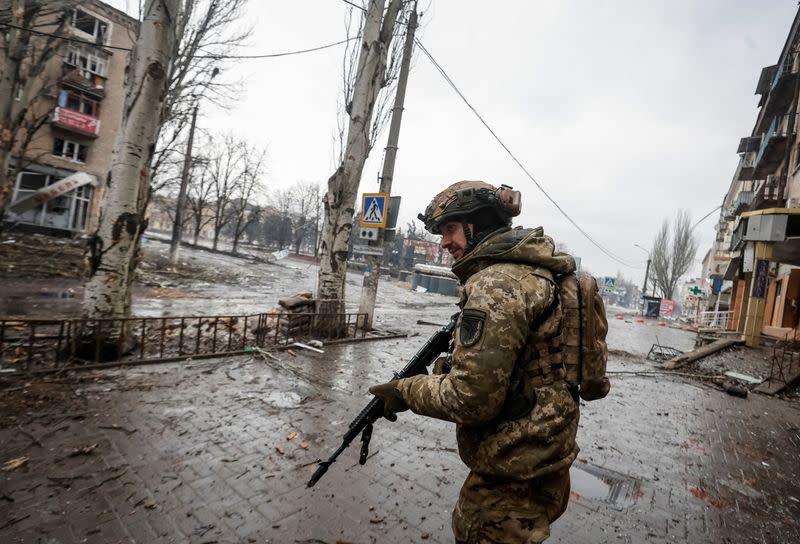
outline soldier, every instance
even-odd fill
[[[370,392],[384,401],[386,418],[395,419],[395,413],[409,409],[418,414],[456,423],[459,456],[470,469],[451,518],[456,543],[541,543],[550,535],[550,524],[566,510],[570,489],[569,469],[579,450],[575,440],[579,416],[577,392],[565,383],[562,359],[562,310],[553,276],[575,272],[574,258],[554,250],[554,242],[541,229],[511,228],[511,218],[520,212],[519,193],[504,185],[498,188],[480,181],[464,181],[453,184],[434,197],[421,218],[429,232],[442,235],[441,246],[449,251],[455,260],[452,270],[463,286],[460,311],[454,335],[454,349],[443,364],[435,365],[434,374],[401,379],[370,387]]]

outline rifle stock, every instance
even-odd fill
[[[326,460],[318,460],[318,467],[307,484],[308,488],[314,486],[327,471],[330,466],[358,435],[362,433],[362,447],[358,463],[364,465],[366,462],[373,424],[384,415],[383,402],[377,398],[373,398],[349,425],[340,445],[332,455]],[[447,350],[452,337],[457,317],[453,316],[448,324],[434,333],[409,361],[403,369],[395,375],[394,379],[400,379],[426,373],[426,369],[438,355]]]

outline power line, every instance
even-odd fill
[[[695,223],[690,230],[691,231],[692,231],[702,222],[716,211],[721,208],[721,205],[718,205],[702,218]]]
[[[0,23],[0,26],[24,31],[32,34],[59,39],[65,41],[109,49],[125,51],[131,51],[130,48],[99,44],[89,41],[80,39],[36,30],[15,25],[8,23]]]
[[[321,50],[337,46],[354,40],[361,39],[359,35],[335,42],[323,45],[305,49],[277,53],[246,55],[194,55],[194,58],[205,58],[218,60],[231,59],[252,59],[273,58],[307,53]],[[38,35],[54,38],[73,43],[108,49],[130,52],[133,49],[121,47],[101,44],[77,38],[39,31],[7,23],[0,23],[0,26],[8,27]]]
[[[598,242],[591,236],[574,220],[566,212],[548,193],[506,145],[490,126],[476,109],[472,105],[458,88],[453,81],[431,54],[420,41],[415,39],[416,43],[450,86],[486,128],[500,145],[525,174],[566,219],[582,234],[594,245],[610,258],[623,265],[632,268],[640,268],[625,261]]]
[[[348,0],[342,0],[344,3],[349,5],[355,8],[365,12],[368,11],[362,6],[360,6]]]
[[[253,59],[272,58],[306,53],[334,47],[355,40],[360,39],[360,36],[354,36],[339,41],[324,45],[306,49],[278,53],[249,55],[195,55],[194,58],[230,59]]]

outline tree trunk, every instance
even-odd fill
[[[349,238],[351,234],[355,202],[364,165],[370,149],[370,128],[377,94],[384,82],[387,55],[396,18],[401,8],[402,0],[391,0],[383,22],[384,0],[374,0],[369,2],[352,101],[348,111],[350,119],[342,163],[328,181],[328,190],[324,198],[324,215],[317,289],[317,295],[320,300],[319,313],[340,315],[344,313],[344,291]],[[326,327],[326,333],[338,332],[340,319]]]
[[[19,72],[19,66],[22,61],[22,49],[19,43],[21,36],[21,31],[11,27],[4,29],[7,34],[5,47],[7,51],[3,59],[3,68],[0,72],[0,225],[6,207],[10,200],[14,182],[9,171],[10,161],[16,129],[12,122],[12,116],[15,104],[16,78]],[[10,22],[18,26],[22,24],[22,15],[25,6],[23,0],[12,0],[9,11]]]
[[[9,171],[10,167],[10,159],[11,155],[10,150],[5,148],[4,144],[0,144],[0,230],[2,230],[2,220],[4,216],[6,207],[8,205],[14,185],[13,174]]]
[[[232,251],[235,255],[237,252],[239,242],[242,232],[240,231],[242,220],[241,218],[237,218],[234,230],[234,238],[232,244]]]
[[[147,225],[145,210],[149,196],[150,173],[149,168],[158,129],[160,106],[166,91],[166,74],[169,68],[175,35],[175,27],[181,7],[181,0],[148,0],[136,45],[131,55],[129,80],[121,129],[114,147],[111,170],[103,185],[105,190],[98,229],[90,239],[86,258],[89,275],[86,285],[83,304],[84,316],[91,320],[107,318],[120,319],[130,316],[131,290],[138,258],[141,236]],[[126,331],[119,320],[103,325],[101,334],[99,325],[83,333],[89,347],[95,346],[94,353],[105,359],[117,358],[131,347],[130,331]]]

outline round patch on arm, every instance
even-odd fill
[[[481,339],[483,335],[486,312],[475,309],[465,309],[462,312],[459,330],[459,340],[462,347],[470,347],[476,345]]]

